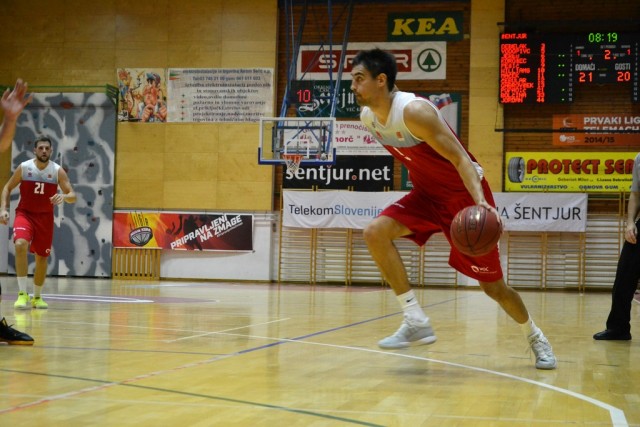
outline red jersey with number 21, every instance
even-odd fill
[[[20,186],[20,199],[17,209],[26,212],[40,213],[53,212],[54,206],[50,200],[58,191],[58,172],[60,167],[56,162],[49,161],[46,167],[41,171],[36,165],[35,158],[21,163],[22,175]]]

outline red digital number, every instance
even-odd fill
[[[295,92],[298,96],[298,101],[301,103],[310,103],[312,99],[312,91],[308,89],[302,89]]]
[[[581,84],[582,83],[592,82],[593,78],[593,73],[591,72],[579,72],[578,80]]]
[[[620,82],[626,82],[631,80],[631,73],[628,71],[618,71],[617,74],[617,81]]]
[[[609,60],[612,59],[611,56],[611,51],[609,49],[605,49],[605,53],[604,58],[605,60]]]

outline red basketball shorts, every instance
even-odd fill
[[[18,239],[23,239],[30,242],[30,252],[46,258],[50,255],[53,238],[53,213],[46,212],[44,213],[29,213],[17,210],[13,228],[13,239],[14,243]]]
[[[438,202],[429,197],[414,190],[382,211],[380,215],[385,215],[399,222],[411,230],[412,234],[405,236],[422,247],[434,233],[443,232],[451,245],[450,226],[457,212],[463,208],[476,204],[467,192],[461,193],[459,197],[449,199],[444,202]],[[449,265],[458,271],[481,282],[493,282],[502,278],[503,274],[497,247],[488,254],[477,257],[473,257],[463,254],[452,245],[449,260]],[[495,204],[492,195],[485,180],[483,184],[486,199],[493,207]]]

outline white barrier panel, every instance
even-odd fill
[[[498,210],[505,224],[505,231],[534,231],[543,232],[547,231],[562,232],[582,232],[586,231],[587,209],[587,202],[588,198],[586,193],[493,193]]]
[[[362,229],[386,207],[406,194],[405,192],[371,192],[331,191],[313,192],[284,190],[283,195],[284,199],[283,214],[283,225],[290,227],[313,228],[345,228]],[[494,197],[507,231],[566,232],[582,232],[586,231],[587,207],[587,193],[555,193],[551,194],[531,193],[494,193]]]

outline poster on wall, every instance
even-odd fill
[[[170,68],[169,72],[168,95],[169,102],[168,115],[170,122],[259,122],[260,117],[271,117],[273,113],[273,69],[267,68],[237,69],[192,69]]]
[[[336,148],[337,155],[365,155],[370,156],[374,155],[391,156],[390,152],[378,143],[366,126],[362,122],[349,120],[350,121],[337,121],[333,139],[333,147]]]
[[[624,114],[566,114],[564,115],[553,115],[553,128],[561,131],[553,133],[553,145],[564,146],[583,146],[598,147],[621,146],[640,146],[640,115]]]
[[[118,121],[143,122],[167,122],[167,90],[165,69],[159,68],[118,68],[117,73],[117,80],[119,92],[118,109]]]
[[[505,191],[556,192],[628,192],[631,186],[633,165],[637,152],[579,152],[566,150],[561,152],[505,152]]]
[[[209,251],[253,251],[253,216],[241,214],[216,214],[160,212],[118,211],[114,213],[113,228],[113,246],[120,248],[132,248]]]
[[[331,117],[332,102],[331,81],[327,80],[314,80],[311,84],[313,93],[309,102],[300,102],[296,107],[296,112],[299,117]],[[342,80],[337,88],[336,99],[334,114],[336,118],[346,118],[357,119],[360,115],[360,108],[355,99],[355,95],[351,90],[351,80]]]

